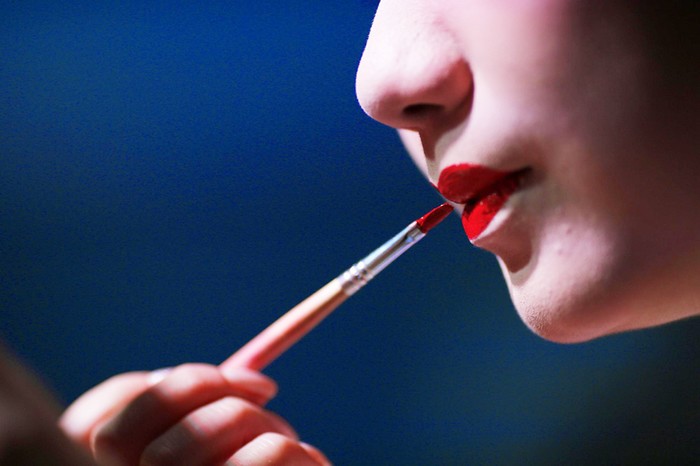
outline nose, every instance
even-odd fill
[[[356,93],[361,106],[368,115],[380,122],[398,129],[422,131],[440,129],[445,130],[457,125],[465,118],[470,108],[473,82],[470,68],[452,34],[434,9],[440,2],[408,0],[384,0],[379,5],[359,67],[356,80]]]

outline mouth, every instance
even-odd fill
[[[513,171],[501,171],[482,166],[469,164],[450,165],[441,172],[437,186],[440,193],[447,199],[453,202],[464,205],[462,216],[462,224],[469,239],[473,241],[481,235],[512,194],[520,188],[526,174],[530,171],[530,167]]]

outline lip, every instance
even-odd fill
[[[446,199],[465,206],[462,215],[462,222],[465,232],[472,242],[481,235],[512,194],[520,188],[524,175],[530,170],[526,168],[513,171],[505,171],[497,170],[483,166],[470,164],[459,164],[446,167],[440,174],[437,186],[439,191]]]

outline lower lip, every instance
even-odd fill
[[[437,188],[448,200],[465,205],[462,217],[463,227],[469,239],[473,241],[481,235],[512,194],[519,188],[524,170],[509,173],[477,165],[465,164],[458,164],[446,168],[441,175]]]
[[[481,235],[512,194],[518,189],[522,172],[516,172],[500,180],[484,195],[480,197],[475,201],[466,205],[462,214],[462,223],[465,231],[469,239],[473,241]]]

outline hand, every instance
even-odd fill
[[[262,408],[278,391],[275,382],[259,373],[241,368],[221,370],[217,367],[203,364],[186,364],[166,371],[126,373],[109,379],[86,393],[67,409],[60,422],[67,434],[91,451],[99,464],[110,466],[203,465],[225,464],[233,466],[263,464],[316,466],[330,463],[318,450],[299,441],[296,433],[283,419]]]

